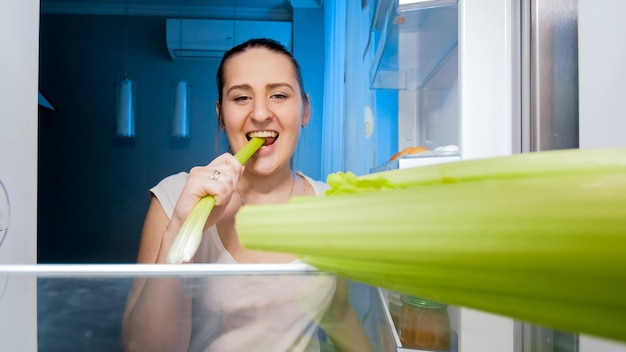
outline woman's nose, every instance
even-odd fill
[[[254,101],[253,110],[251,114],[251,118],[256,121],[259,122],[263,122],[271,119],[272,118],[272,114],[267,104],[264,100],[260,99],[258,99]]]

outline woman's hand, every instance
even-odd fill
[[[243,167],[230,153],[226,153],[219,156],[206,166],[199,166],[191,169],[186,183],[178,200],[170,223],[175,222],[176,228],[180,228],[196,203],[202,198],[208,195],[213,196],[216,202],[206,226],[210,226],[216,223],[223,213],[232,198],[233,193],[236,191],[239,180],[243,171]]]

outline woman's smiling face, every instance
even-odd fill
[[[294,65],[286,55],[260,47],[252,47],[230,57],[224,67],[224,83],[222,93],[221,114],[220,118],[234,152],[240,150],[253,136],[266,137],[265,145],[250,159],[248,169],[253,169],[255,172],[265,174],[289,164],[298,140],[301,126],[307,123],[309,118],[309,104],[303,98]],[[218,116],[220,109],[218,105]]]

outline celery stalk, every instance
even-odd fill
[[[339,172],[328,176],[328,183],[333,187],[326,194],[351,194],[351,190],[357,183],[362,192],[374,188],[399,188],[419,185],[442,184],[465,182],[480,182],[490,179],[513,179],[567,175],[574,173],[579,175],[590,173],[623,169],[626,164],[626,149],[622,148],[595,150],[561,150],[519,154],[509,156],[488,158],[479,160],[469,160],[405,169],[398,169],[375,173],[352,178],[351,175]]]
[[[264,144],[265,138],[255,137],[250,139],[246,145],[233,156],[243,165],[247,162],[250,157],[255,154],[258,149]]]
[[[201,242],[203,229],[206,222],[215,204],[215,200],[213,196],[205,196],[199,200],[192,210],[183,224],[168,253],[166,261],[171,264],[177,264],[190,261],[195,254]],[[254,137],[240,150],[233,156],[243,165],[263,144],[265,139]]]
[[[326,197],[310,197],[286,204],[258,205],[242,208],[236,218],[236,227],[241,243],[251,249],[294,253],[309,264],[354,280],[455,305],[470,307],[576,333],[584,333],[626,341],[626,242],[626,149],[587,151],[574,150],[532,153],[505,157],[465,161],[392,171],[358,177],[347,174],[329,175],[330,191]]]

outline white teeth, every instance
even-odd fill
[[[256,131],[248,133],[248,137],[250,138],[257,137],[265,137],[263,138],[272,137],[277,137],[278,135],[278,133],[274,131]]]

